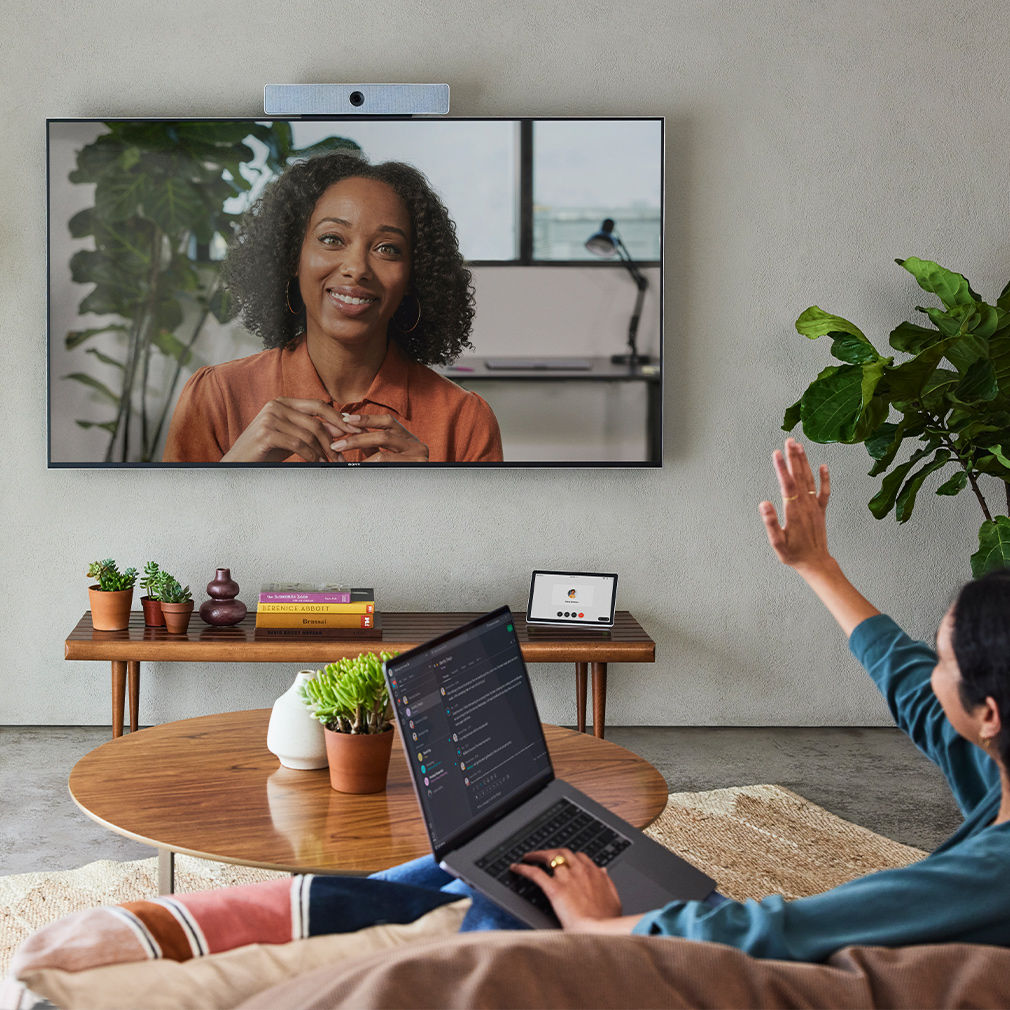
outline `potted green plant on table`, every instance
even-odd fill
[[[388,772],[393,736],[388,692],[382,670],[383,663],[395,653],[367,653],[328,664],[300,687],[300,695],[312,714],[324,726],[331,785],[336,790],[349,793],[372,793],[384,790]]]
[[[95,630],[104,631],[115,631],[128,629],[134,586],[137,575],[136,569],[131,567],[120,573],[116,562],[110,558],[90,563],[86,573],[89,577],[97,580],[95,584],[89,587],[89,593],[92,623]]]
[[[796,321],[796,330],[812,340],[827,334],[832,340],[831,354],[843,364],[826,367],[786,412],[782,429],[791,430],[801,422],[805,436],[813,442],[863,443],[874,462],[869,475],[883,476],[880,491],[868,502],[871,513],[880,520],[893,509],[899,524],[910,519],[918,492],[933,473],[952,466],[955,471],[934,489],[939,496],[954,496],[969,487],[985,517],[979,532],[979,550],[970,558],[974,576],[1010,563],[1010,518],[991,507],[982,490],[986,477],[1000,481],[1010,513],[1010,283],[992,305],[983,301],[964,276],[925,259],[911,258],[895,261],[912,275],[922,289],[938,297],[942,306],[918,307],[932,326],[902,321],[889,335],[890,348],[907,358],[882,355],[854,323],[811,305]],[[898,462],[907,439],[914,448],[908,458]]]
[[[187,630],[194,605],[189,585],[184,587],[169,573],[161,571],[155,585],[155,597],[159,603],[163,614],[167,633],[184,634]]]
[[[140,588],[145,592],[141,599],[146,625],[150,627],[162,627],[165,623],[160,601],[153,596],[157,589],[157,584],[161,574],[159,565],[154,562],[147,562],[139,579]]]

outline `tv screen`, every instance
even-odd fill
[[[48,120],[48,389],[50,467],[360,466],[658,466],[662,465],[664,125],[660,118],[560,119],[352,119]]]

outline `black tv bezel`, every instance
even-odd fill
[[[46,205],[46,421],[47,469],[68,470],[278,470],[371,468],[376,470],[433,469],[662,469],[665,444],[663,417],[665,397],[665,266],[666,244],[666,116],[657,115],[527,116],[327,115],[275,116],[264,114],[260,116],[130,116],[46,117],[45,147]],[[53,461],[52,436],[53,371],[52,354],[52,252],[50,239],[52,227],[51,126],[60,123],[152,122],[270,122],[280,120],[290,122],[398,122],[411,121],[447,122],[512,122],[520,126],[521,154],[524,125],[539,122],[575,122],[646,121],[659,123],[661,148],[660,167],[660,211],[661,243],[659,260],[635,261],[640,266],[660,268],[658,376],[642,380],[645,387],[649,381],[659,382],[660,415],[656,440],[659,451],[658,459],[634,460],[543,460],[484,462],[315,462],[225,462]],[[520,225],[519,254],[514,260],[467,260],[467,267],[523,267],[620,269],[620,260],[533,260],[530,245],[523,242]],[[532,194],[520,194],[520,199],[532,201]]]

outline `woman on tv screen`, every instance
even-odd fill
[[[372,165],[355,154],[331,153],[295,163],[271,183],[243,219],[224,264],[224,277],[247,329],[261,338],[266,349],[251,356],[197,370],[184,387],[173,414],[163,458],[167,462],[397,462],[497,462],[503,460],[498,422],[487,403],[426,366],[450,363],[467,346],[474,310],[471,278],[459,250],[454,223],[423,175],[409,165],[395,161]]]

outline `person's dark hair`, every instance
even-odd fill
[[[305,328],[305,312],[295,284],[288,285],[296,273],[303,240],[312,210],[326,189],[345,178],[358,177],[379,180],[389,185],[406,204],[413,230],[411,284],[402,315],[397,313],[389,325],[389,336],[397,341],[407,357],[424,364],[449,364],[468,346],[474,310],[472,279],[459,250],[455,226],[444,205],[421,172],[402,162],[370,163],[358,156],[337,151],[294,163],[269,185],[242,219],[222,268],[224,281],[236,301],[245,327],[263,340],[265,348],[288,346]],[[420,306],[420,322],[411,329],[417,313],[414,297]]]
[[[971,710],[983,703],[987,697],[992,697],[998,708],[1003,728],[994,741],[1004,767],[1010,769],[1010,569],[1002,567],[966,584],[957,596],[953,611],[952,646],[961,676],[959,687],[960,698],[966,709]]]

